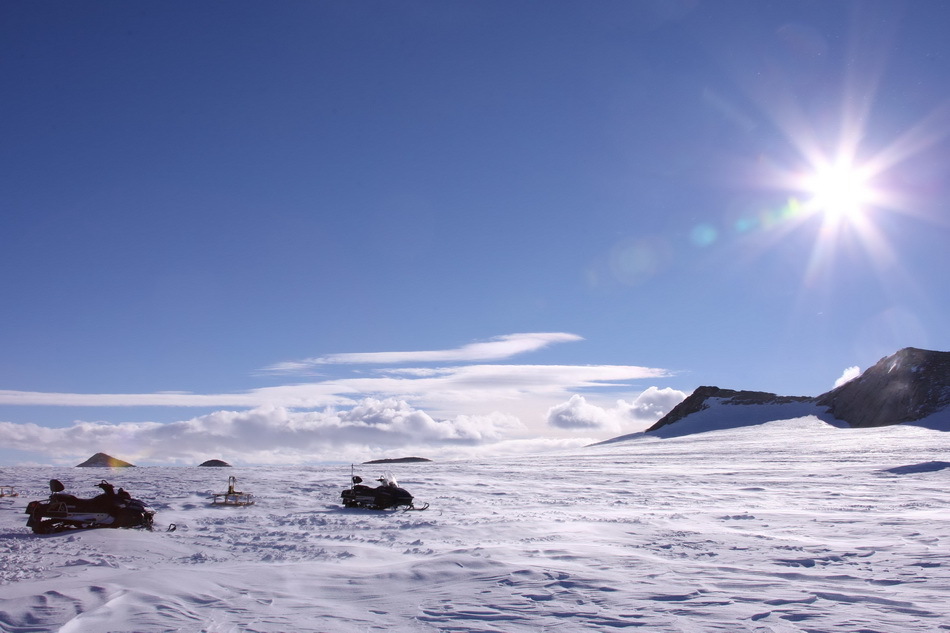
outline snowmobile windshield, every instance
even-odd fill
[[[398,483],[394,476],[391,472],[387,471],[380,477],[379,481],[384,485],[392,487],[398,487]]]

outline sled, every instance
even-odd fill
[[[14,487],[10,486],[0,486],[0,497],[15,497],[19,496]]]
[[[214,493],[212,496],[212,505],[235,505],[239,506],[254,505],[253,494],[237,491],[234,489],[236,482],[236,477],[230,476],[228,480],[228,490],[224,493]]]

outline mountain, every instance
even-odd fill
[[[808,397],[794,396],[779,396],[773,393],[752,391],[739,391],[721,388],[714,386],[703,386],[698,388],[689,396],[647,430],[647,432],[655,431],[711,407],[713,403],[726,406],[743,406],[756,405],[756,410],[762,412],[773,409],[775,405],[782,405],[808,403],[812,403],[813,399]]]
[[[84,462],[76,466],[79,467],[134,467],[134,465],[119,459],[115,458],[104,453],[100,452],[95,454]]]
[[[815,402],[824,407],[834,417],[845,421],[853,427],[875,427],[920,420],[945,410],[950,406],[950,352],[931,351],[908,347],[882,359],[856,378],[818,397]]]
[[[418,457],[403,457],[401,458],[390,458],[378,459],[365,462],[363,464],[378,464],[401,463],[411,463],[430,462],[430,459]]]
[[[731,390],[712,386],[700,387],[644,432],[655,437],[672,437],[713,430],[760,424],[772,421],[812,415],[830,424],[858,428],[910,423],[950,431],[950,352],[931,351],[908,347],[880,360],[857,378],[817,397],[783,396],[765,392]],[[606,440],[603,444],[626,440],[642,434],[634,433]]]
[[[231,464],[219,459],[211,459],[199,464],[199,467],[231,467]]]

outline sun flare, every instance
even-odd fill
[[[872,193],[869,177],[866,171],[846,160],[839,161],[818,167],[805,184],[805,188],[811,196],[810,203],[816,211],[823,213],[828,220],[835,221],[847,220],[851,221],[860,219],[867,205],[871,201]]]

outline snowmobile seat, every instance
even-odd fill
[[[82,500],[71,494],[62,492],[55,492],[50,495],[50,499],[54,501],[58,501],[73,504],[77,504],[84,500]]]
[[[102,494],[89,499],[79,498],[73,495],[66,493],[53,493],[50,497],[50,501],[60,502],[72,507],[77,511],[86,512],[108,512],[117,507],[117,498],[113,495],[106,495]]]

